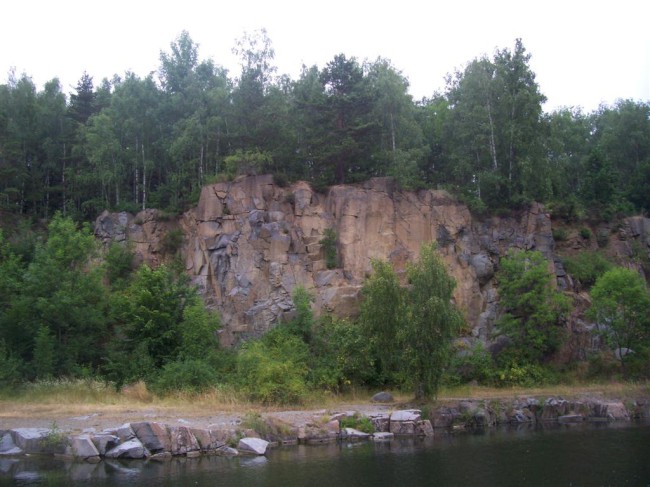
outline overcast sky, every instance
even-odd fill
[[[566,0],[526,1],[403,0],[390,2],[357,0],[294,1],[280,0],[243,0],[217,1],[195,0],[146,2],[137,0],[101,2],[74,0],[14,0],[3,4],[0,25],[0,69],[3,84],[11,67],[32,77],[40,90],[44,82],[58,76],[66,92],[71,91],[85,69],[99,85],[101,79],[130,70],[142,77],[158,69],[160,50],[169,51],[169,45],[185,29],[199,46],[199,55],[229,69],[234,77],[239,69],[231,49],[243,32],[266,28],[275,48],[278,71],[297,79],[302,64],[323,66],[340,52],[363,59],[387,58],[410,79],[411,93],[416,100],[444,89],[444,76],[484,53],[491,56],[496,48],[512,47],[519,36],[532,57],[530,64],[547,99],[546,111],[562,106],[579,106],[590,112],[602,102],[610,104],[620,97],[650,102],[650,0],[585,1]]]

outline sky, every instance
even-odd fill
[[[265,28],[273,44],[278,73],[298,78],[302,64],[323,67],[339,52],[361,61],[385,57],[410,80],[410,92],[416,100],[444,90],[446,75],[464,67],[472,59],[486,55],[491,57],[496,49],[514,48],[515,38],[520,38],[531,57],[530,64],[541,90],[548,100],[544,107],[547,112],[562,107],[580,107],[587,111],[596,110],[601,103],[612,104],[618,99],[650,101],[650,2],[646,0],[551,0],[541,1],[403,0],[392,2],[357,0],[298,1],[280,0],[241,0],[221,1],[199,0],[167,1],[115,0],[108,2],[69,0],[19,0],[3,4],[0,25],[0,82],[7,82],[9,70],[30,76],[40,90],[46,81],[58,76],[66,93],[71,92],[84,71],[93,76],[96,87],[104,79],[130,71],[142,77],[158,70],[161,51],[169,52],[171,44],[185,29],[199,46],[199,59],[210,59],[229,70],[233,78],[239,71],[238,60],[231,50],[243,33]]]

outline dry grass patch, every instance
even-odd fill
[[[650,394],[650,384],[646,382],[638,383],[611,382],[602,383],[571,385],[551,385],[529,388],[522,387],[502,388],[466,385],[452,388],[442,388],[438,395],[438,401],[450,401],[469,398],[476,399],[500,399],[527,396],[539,397],[560,396],[570,397],[585,396],[600,396],[608,398],[617,398],[624,399],[645,396]]]

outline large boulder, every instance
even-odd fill
[[[136,437],[118,445],[106,453],[106,458],[121,459],[139,459],[151,457],[151,454]]]
[[[26,453],[64,453],[67,443],[67,436],[55,430],[44,428],[17,428],[10,431],[14,444]]]
[[[372,402],[383,403],[389,403],[394,401],[393,395],[388,392],[383,391],[373,395],[371,399]]]
[[[12,435],[8,432],[4,432],[0,437],[0,456],[5,455],[18,455],[23,453],[23,450],[16,445],[13,440]]]
[[[109,451],[120,443],[119,437],[113,434],[105,433],[98,434],[94,434],[91,438],[94,445],[100,455],[105,455],[107,451]]]
[[[172,443],[169,430],[166,425],[155,422],[139,422],[130,424],[136,436],[144,446],[144,447],[152,453],[156,453],[164,451],[171,451],[172,447]]]
[[[94,444],[90,435],[80,435],[71,437],[68,451],[73,456],[84,459],[95,457],[99,457],[100,453]]]
[[[257,455],[265,455],[269,444],[267,441],[259,438],[252,438],[249,437],[240,439],[238,446],[238,450],[243,453]]]
[[[201,446],[197,439],[192,432],[191,429],[185,426],[175,426],[170,428],[171,444],[171,453],[174,455],[181,455],[200,450]]]

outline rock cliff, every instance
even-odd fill
[[[422,243],[436,241],[449,271],[458,283],[453,298],[465,315],[468,325],[468,340],[477,339],[488,341],[498,311],[494,274],[500,258],[511,248],[540,250],[548,259],[562,289],[572,285],[555,253],[550,217],[541,205],[536,204],[514,216],[473,219],[467,207],[442,190],[398,191],[390,178],[375,178],[362,185],[344,185],[331,187],[326,194],[317,193],[307,183],[299,182],[285,188],[275,185],[271,176],[249,176],[203,187],[197,207],[176,220],[165,218],[155,210],[147,210],[136,215],[103,213],[96,221],[96,234],[105,241],[132,241],[138,259],[157,266],[165,257],[165,235],[181,229],[184,237],[180,253],[187,271],[203,291],[208,304],[219,310],[224,327],[220,339],[225,346],[249,337],[261,335],[280,320],[290,318],[293,310],[292,292],[296,286],[305,286],[313,295],[315,313],[327,312],[339,316],[354,316],[358,311],[361,287],[371,268],[373,258],[389,260],[400,274],[416,256]],[[335,231],[338,268],[327,269],[322,241],[327,228]],[[631,221],[629,233],[643,236],[647,219]]]

